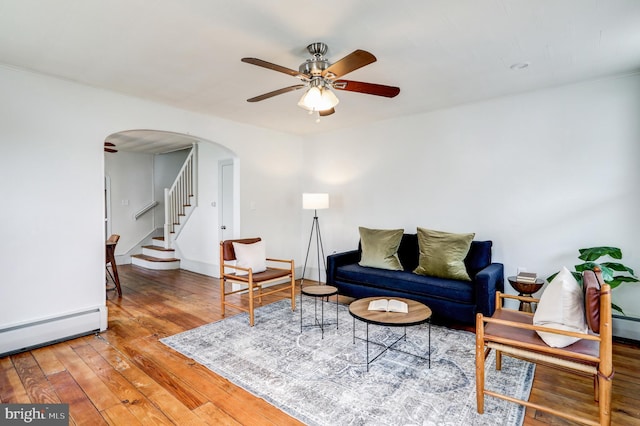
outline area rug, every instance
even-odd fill
[[[305,299],[303,329],[301,333],[299,308],[292,313],[289,301],[285,300],[257,308],[254,328],[249,326],[246,314],[238,315],[162,339],[164,344],[189,357],[303,422],[312,425],[521,425],[524,417],[524,407],[491,397],[485,397],[485,414],[477,415],[475,391],[475,334],[431,325],[431,369],[426,360],[412,355],[427,357],[429,349],[429,324],[407,328],[407,337],[372,363],[366,372],[365,323],[355,321],[357,339],[353,340],[353,318],[349,315],[347,306],[339,305],[338,329],[335,324],[336,303],[325,303],[325,322],[335,323],[325,327],[323,339],[320,328],[310,326],[314,319],[313,302]],[[493,351],[486,362],[486,385],[488,389],[502,391],[517,398],[528,399],[533,379],[534,365],[504,356],[501,371],[496,371]],[[398,338],[403,329],[369,325],[369,340],[389,344]],[[383,348],[370,343],[370,351],[373,356]]]

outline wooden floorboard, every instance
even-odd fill
[[[159,339],[223,318],[219,302],[219,283],[217,279],[185,271],[151,271],[127,264],[118,268],[124,293],[119,299],[115,291],[108,291],[109,329],[98,335],[87,336],[0,359],[0,403],[70,403],[71,425],[148,425],[298,425],[302,423],[195,362],[167,348]],[[634,344],[615,342],[614,347],[614,364],[616,371],[613,383],[612,417],[614,425],[640,426],[640,348]],[[592,384],[590,378],[580,378],[545,367],[538,366],[529,401],[553,406],[564,411],[597,413],[597,407],[593,400]],[[571,422],[527,408],[524,426],[557,425],[575,425]],[[264,303],[270,303],[286,296],[286,292],[264,297]],[[248,302],[239,296],[234,296],[240,305]],[[227,309],[226,316],[237,314],[237,310]],[[467,327],[449,324],[457,328]]]

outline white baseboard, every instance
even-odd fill
[[[181,257],[180,264],[180,268],[185,270],[201,274],[216,278],[219,278],[219,265],[215,264],[215,265],[199,261],[190,260],[185,258]]]
[[[81,311],[71,312],[56,316],[13,325],[0,329],[0,357],[19,352],[92,333],[107,330],[107,306],[99,306],[94,308]]]
[[[640,318],[625,317],[614,315],[612,322],[612,326],[613,336],[638,341],[640,341]]]

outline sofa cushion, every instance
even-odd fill
[[[465,265],[464,260],[469,251],[475,233],[458,234],[436,231],[418,227],[419,259],[419,265],[414,271],[416,274],[433,276],[437,277],[471,281]]]
[[[469,251],[464,261],[468,272],[472,279],[477,273],[491,264],[492,258],[492,241],[472,241]]]
[[[471,304],[475,303],[474,287],[471,282],[419,275],[415,274],[410,271],[392,271],[374,268],[365,268],[353,263],[336,268],[335,281],[355,283],[376,288],[393,291],[406,292],[408,298],[415,294],[455,301],[457,303],[466,303]]]
[[[477,273],[491,264],[492,258],[492,241],[472,241],[467,255],[464,260],[469,276],[473,279]],[[419,251],[417,234],[404,234],[398,249],[398,256],[402,266],[405,271],[412,271],[417,268],[418,264]],[[362,249],[360,242],[358,248],[360,252]]]
[[[359,227],[362,254],[359,266],[378,268],[389,270],[401,270],[403,269],[397,254],[404,230],[400,229],[387,230],[371,229],[363,227]]]

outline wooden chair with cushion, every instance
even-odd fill
[[[254,326],[254,312],[256,293],[257,292],[258,303],[262,304],[262,297],[281,291],[290,291],[291,309],[295,311],[295,291],[294,260],[288,260],[263,257],[266,269],[260,272],[254,272],[254,268],[244,266],[238,261],[234,244],[250,245],[260,242],[261,238],[248,238],[244,239],[226,240],[220,242],[220,291],[222,316],[224,316],[226,307],[229,306],[249,313],[249,325]],[[227,296],[248,291],[249,302],[248,306],[226,300]],[[285,280],[289,281],[287,286],[268,291],[263,290],[264,285]]]
[[[498,292],[496,298],[496,312],[489,318],[477,313],[476,330],[476,376],[477,410],[481,415],[484,410],[484,396],[488,395],[516,403],[576,422],[591,425],[611,425],[611,393],[613,372],[612,357],[612,332],[611,287],[603,282],[600,269],[583,271],[583,286],[586,322],[590,333],[578,333],[533,325],[533,314],[502,307],[504,299],[513,299],[532,302],[539,302],[536,298],[507,295]],[[562,411],[503,395],[485,388],[485,360],[491,349],[496,350],[496,369],[501,370],[502,354],[526,360],[534,363],[553,367],[593,378],[595,399],[598,403],[599,422],[580,413],[572,413],[568,410]],[[556,335],[580,338],[577,342],[561,348],[548,346],[540,337],[536,331],[551,333]]]

